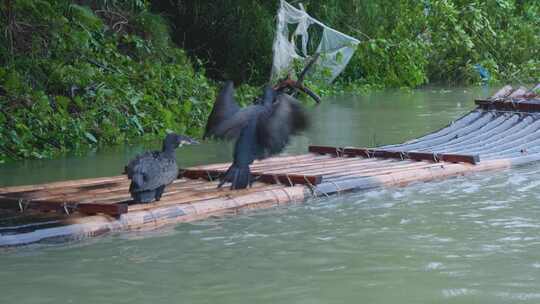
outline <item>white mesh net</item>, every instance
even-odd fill
[[[290,72],[295,69],[296,64],[303,65],[304,62],[315,53],[321,54],[316,63],[316,69],[318,77],[330,83],[343,71],[354,53],[359,42],[358,40],[333,29],[323,24],[306,13],[301,4],[299,9],[282,0],[277,17],[277,27],[273,47],[273,53],[272,80],[276,80],[285,76]]]

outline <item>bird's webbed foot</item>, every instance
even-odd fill
[[[252,185],[253,179],[250,173],[249,166],[240,166],[233,164],[227,171],[220,181],[218,188],[222,187],[226,183],[231,183],[230,189],[233,190],[244,189]]]

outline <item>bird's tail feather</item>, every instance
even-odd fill
[[[231,190],[238,189],[242,189],[246,188],[252,184],[253,180],[251,176],[249,166],[241,166],[234,164],[229,168],[225,174],[221,179],[220,184],[217,186],[220,187],[227,182],[231,182]]]

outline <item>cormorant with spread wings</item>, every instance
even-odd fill
[[[262,98],[256,100],[254,104],[243,108],[239,106],[234,97],[234,89],[232,81],[227,81],[217,98],[207,123],[204,137],[213,137],[232,140],[236,139],[233,156],[233,163],[222,178],[219,187],[228,182],[231,182],[231,189],[244,189],[253,182],[249,167],[255,159],[262,159],[281,152],[289,142],[290,136],[308,128],[308,119],[302,105],[294,98],[268,86],[264,88]]]

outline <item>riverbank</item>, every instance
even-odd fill
[[[219,82],[207,77],[236,79],[237,97],[241,103],[248,104],[260,91],[259,86],[268,75],[273,24],[268,18],[275,13],[277,2],[261,5],[253,11],[262,13],[259,19],[250,19],[254,24],[237,28],[244,34],[238,37],[250,37],[259,43],[237,42],[248,50],[245,56],[237,52],[236,56],[245,60],[238,71],[220,65],[221,57],[208,58],[190,49],[190,38],[184,43],[177,39],[185,29],[167,18],[175,15],[167,14],[153,1],[105,1],[27,0],[23,1],[6,1],[1,6],[6,13],[1,16],[3,35],[0,39],[0,163],[26,159],[51,158],[69,153],[85,153],[89,150],[161,138],[165,133],[172,130],[194,136],[199,136],[219,87]],[[349,92],[364,93],[389,87],[401,87],[407,90],[438,78],[425,76],[429,72],[424,62],[415,59],[424,56],[425,46],[407,43],[406,36],[403,44],[395,44],[393,39],[364,39],[345,74],[330,86],[307,82],[320,96],[329,96]],[[503,70],[492,65],[505,60],[517,69],[505,69],[506,73],[521,71],[519,76],[534,77],[535,60],[518,63],[521,59],[525,60],[537,41],[529,39],[538,33],[527,30],[537,24],[531,16],[538,14],[538,8],[532,4],[524,4],[521,13],[511,7],[513,19],[523,18],[523,31],[511,39],[530,42],[529,48],[520,53],[520,57],[510,52],[509,57],[485,62],[474,59],[497,73],[491,80],[495,82]],[[337,19],[321,10],[316,1],[307,1],[315,15],[344,31]],[[463,64],[461,54],[446,54],[453,65],[469,69],[473,61]],[[200,4],[207,18],[198,19],[195,27],[203,26],[208,18],[216,18],[205,4]],[[232,64],[229,52],[235,48],[222,48],[236,41],[225,35],[226,43],[218,47]],[[379,13],[384,20],[390,19],[374,5],[366,13],[366,20]],[[462,7],[441,7],[432,7],[432,11],[449,14]],[[435,15],[430,15],[413,22],[435,22]],[[211,42],[204,47],[211,55],[218,49]],[[402,14],[412,14],[418,7],[405,8]],[[254,5],[243,3],[230,6],[248,8]],[[467,22],[471,22],[484,15],[468,16]],[[243,33],[249,28],[257,29],[255,33]],[[182,14],[187,14],[194,7],[188,6]],[[238,16],[242,20],[248,18],[241,11]],[[500,8],[490,7],[486,8],[498,13]],[[468,76],[463,81],[479,81]],[[353,6],[363,6],[360,2],[353,2]],[[392,35],[400,36],[395,28]],[[258,51],[252,52],[255,45]]]

